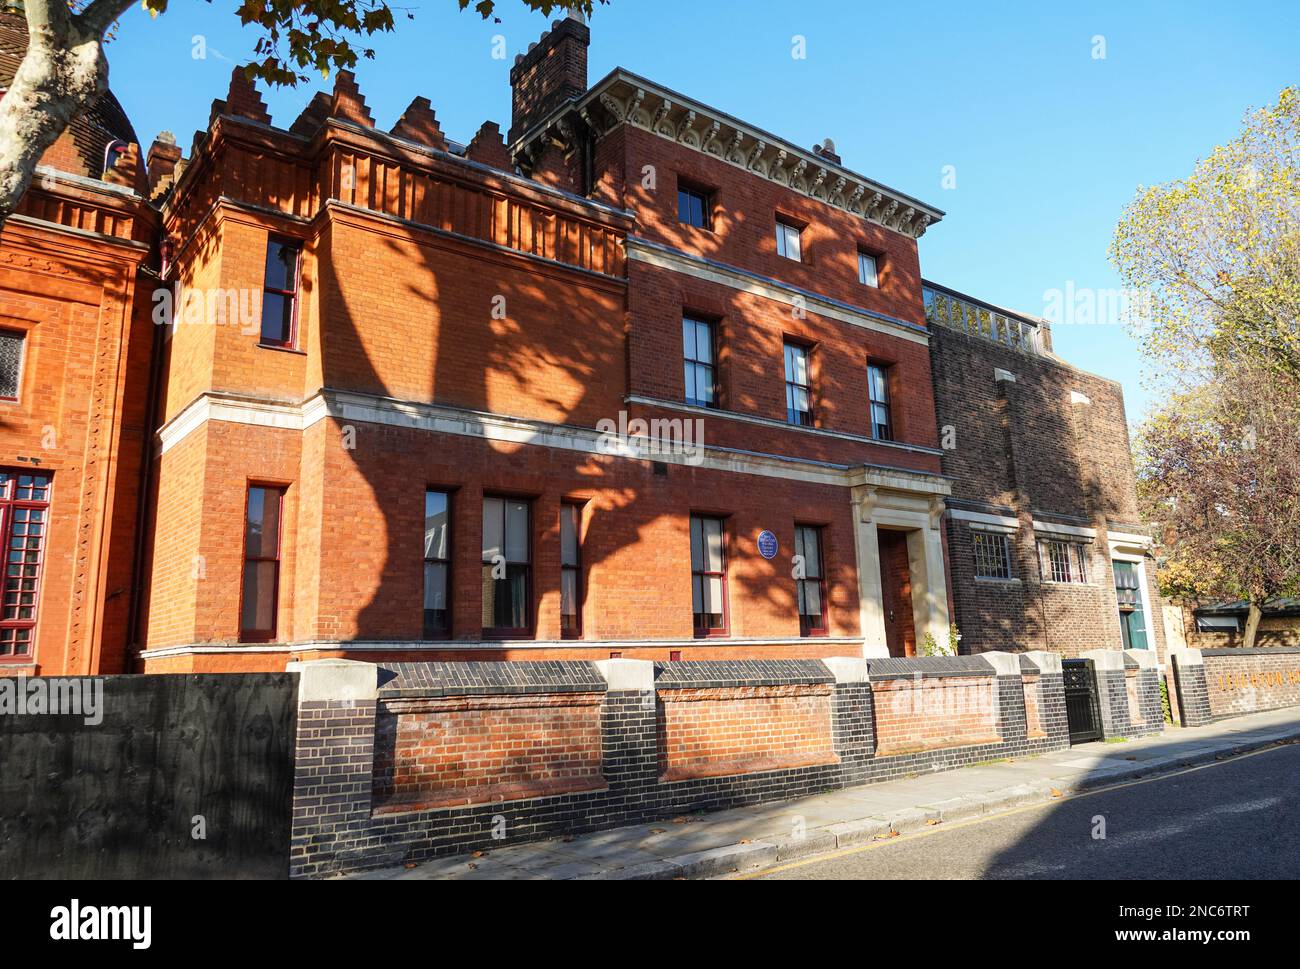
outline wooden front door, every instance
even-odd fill
[[[882,595],[887,644],[890,656],[902,657],[916,655],[916,646],[906,532],[880,529],[878,533]]]

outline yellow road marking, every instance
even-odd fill
[[[732,875],[730,880],[751,880],[767,875],[846,857],[912,840],[1053,806],[1068,800],[1075,800],[1189,774],[1239,760],[1282,749],[1292,744],[1283,742],[1276,745],[1228,757],[1222,760],[1144,778],[1123,782],[1037,803],[1009,809],[960,821],[925,827],[917,831],[895,837],[885,837],[863,844],[820,854],[751,872]]]

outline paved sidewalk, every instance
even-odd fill
[[[993,813],[1016,806],[1066,797],[1084,790],[1202,763],[1300,737],[1300,709],[1293,708],[1234,718],[1196,729],[1169,727],[1162,736],[1118,743],[1092,743],[1045,755],[852,788],[808,798],[670,819],[634,826],[432,860],[414,867],[384,869],[344,876],[363,879],[663,879],[708,877],[824,852],[938,823]]]

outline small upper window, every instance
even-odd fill
[[[16,400],[19,395],[25,337],[25,333],[12,330],[0,330],[0,399]]]
[[[679,222],[705,229],[711,229],[711,199],[707,193],[694,189],[679,185],[678,192],[678,216]]]
[[[859,279],[861,284],[873,287],[879,287],[877,257],[859,250],[858,257]]]
[[[802,261],[801,234],[801,228],[779,220],[776,224],[776,242],[778,255],[798,262]]]
[[[297,302],[299,275],[300,243],[272,238],[267,243],[260,341],[263,345],[279,347],[294,347],[296,342]]]

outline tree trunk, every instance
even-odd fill
[[[1244,648],[1250,648],[1254,647],[1262,615],[1262,603],[1252,600],[1250,602],[1243,643]]]
[[[29,47],[7,92],[0,99],[0,228],[16,208],[28,187],[42,155],[66,129],[75,116],[107,90],[108,66],[102,43],[103,28],[98,26],[99,18],[89,25],[70,13],[64,0],[27,0],[24,5],[29,29]]]

